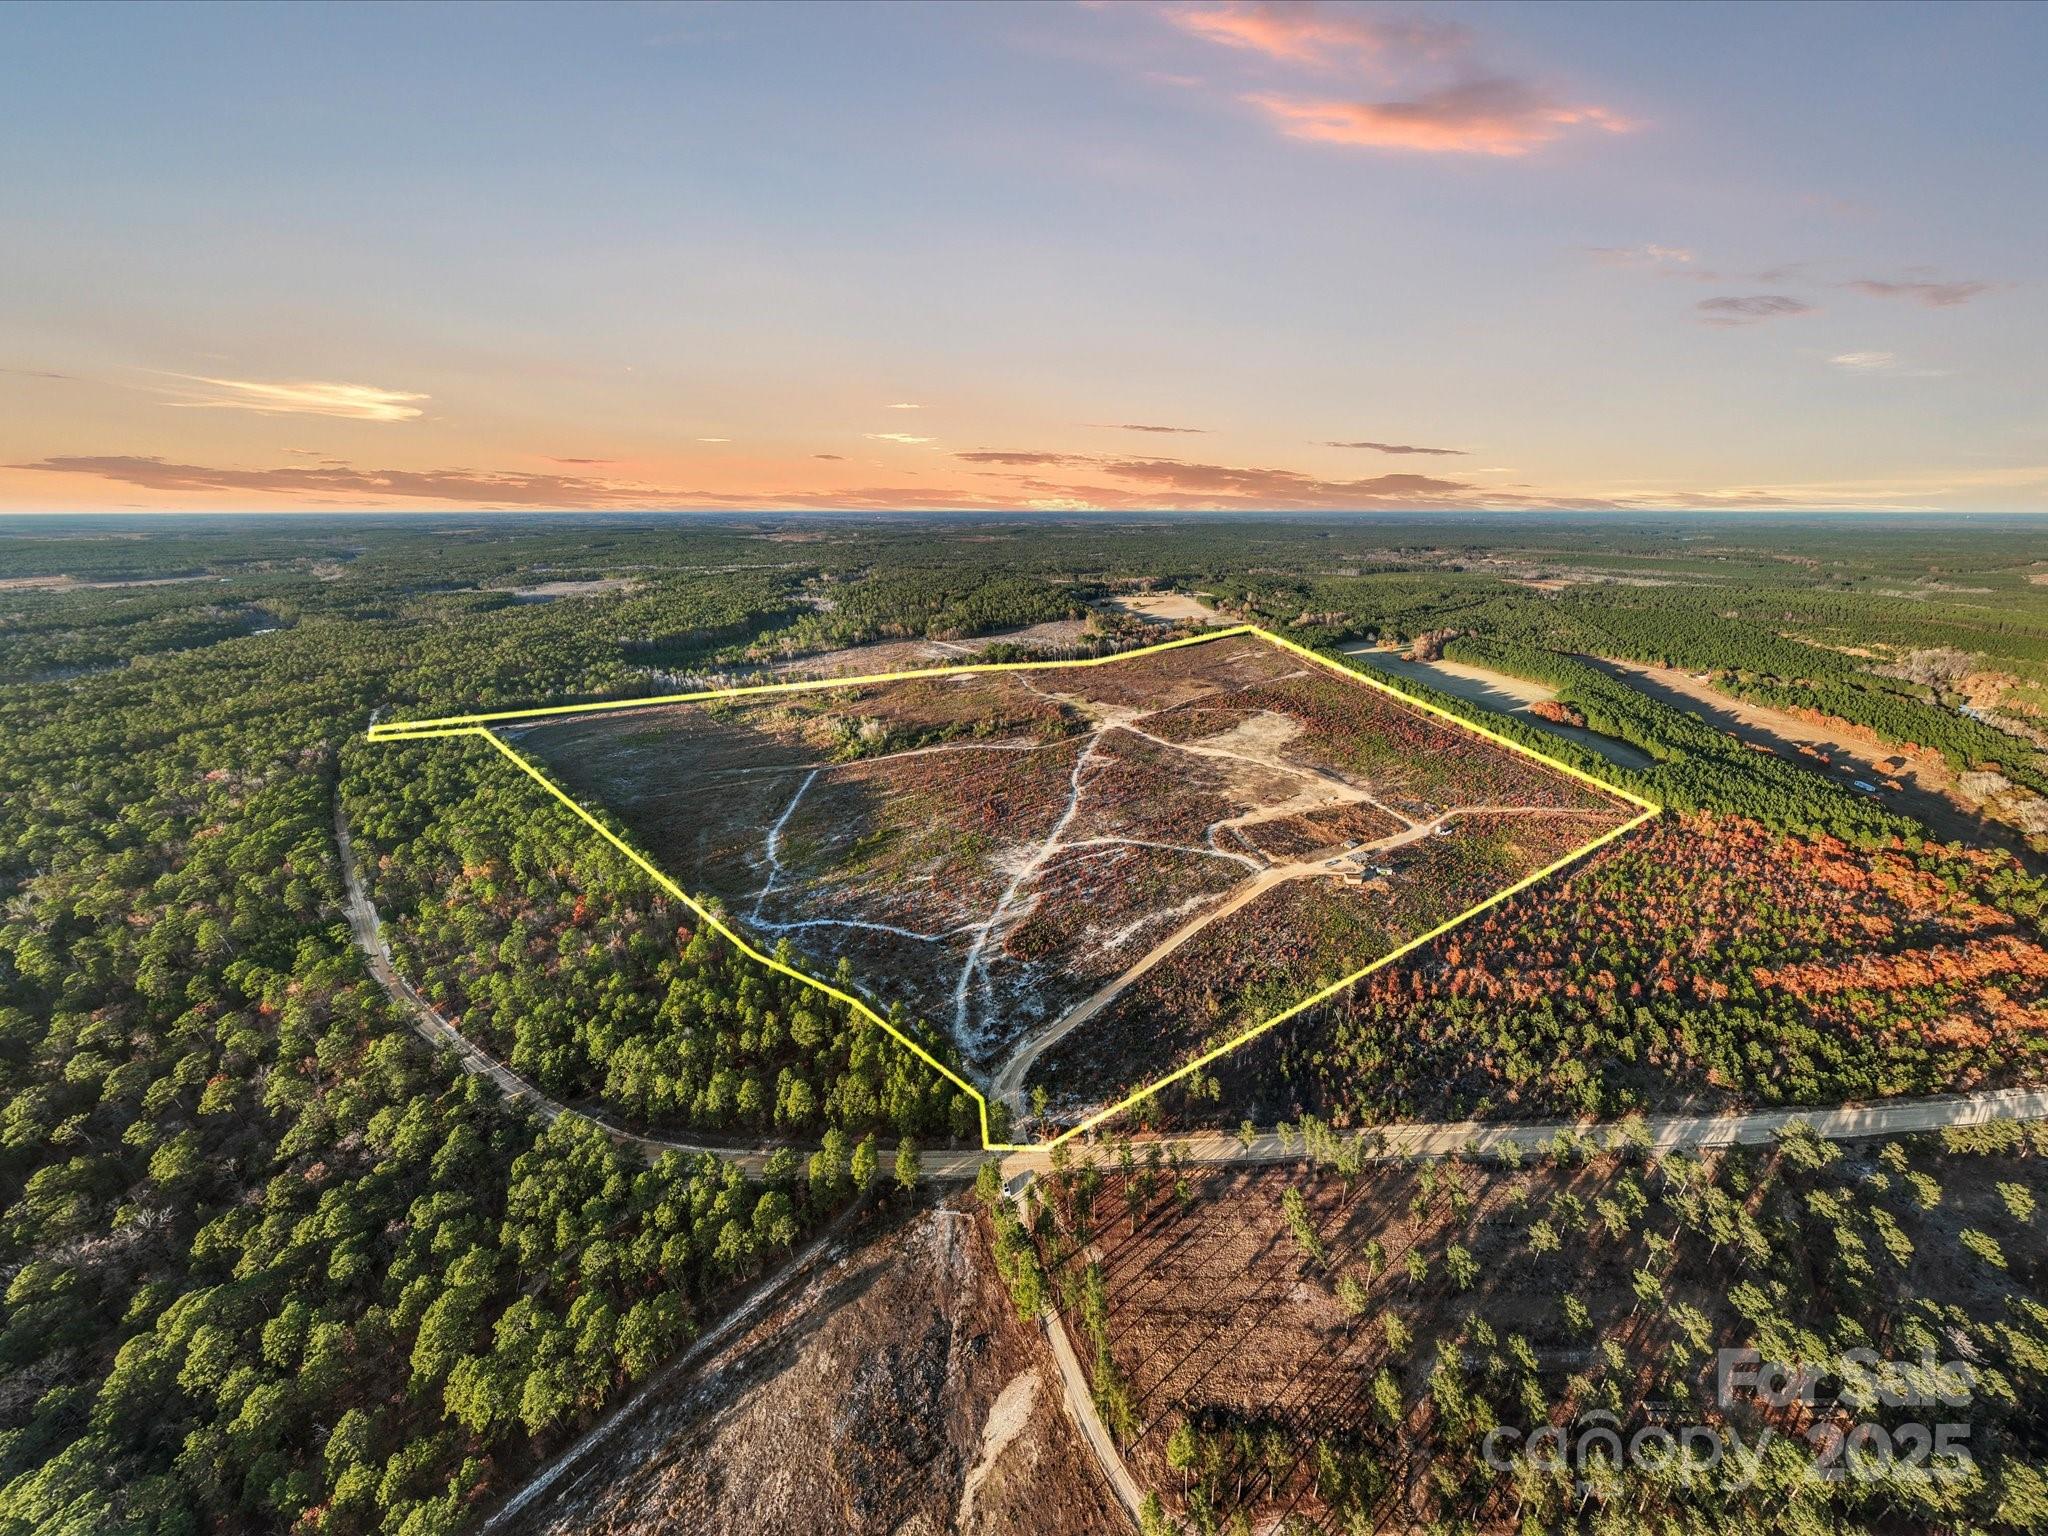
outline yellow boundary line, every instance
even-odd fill
[[[478,735],[534,780],[651,879],[748,958],[815,989],[877,1025],[976,1102],[984,1151],[996,1153],[1048,1149],[1088,1132],[1180,1080],[1532,886],[1657,815],[1661,806],[1261,627],[1247,624],[1099,657],[1046,661],[960,664],[860,676],[753,685],[628,700],[594,702],[372,725],[368,740],[395,741]],[[1081,1121],[1046,1143],[993,1142],[986,1096],[859,997],[761,951],[556,784],[540,768],[490,729],[497,723],[738,698],[823,691],[937,676],[1093,667],[1249,634],[1354,681],[1639,807],[1639,814],[1359,969],[1324,987]]]
[[[482,726],[501,721],[524,721],[571,715],[769,695],[782,695],[830,690],[943,675],[951,676],[1020,671],[1095,667],[1240,635],[1255,634],[1324,662],[1312,653],[1256,626],[1242,625],[1097,657],[1002,663],[961,663],[875,674],[749,685],[624,700],[600,701],[400,722],[387,722],[369,727],[369,740],[387,740],[419,734],[454,734],[454,728]]]

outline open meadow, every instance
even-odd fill
[[[834,973],[948,1037],[1005,1102],[1046,1122],[1138,1089],[1199,1047],[1240,1032],[1616,829],[1637,813],[1622,797],[1254,634],[1229,634],[1197,644],[1140,650],[1103,665],[950,672],[553,717],[499,729],[578,801],[615,816],[633,842],[686,889],[710,894],[764,948],[783,943],[817,974]]]

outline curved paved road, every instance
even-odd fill
[[[1785,1108],[1706,1115],[1656,1114],[1642,1120],[1652,1149],[1661,1152],[1768,1142],[1798,1119],[1827,1140],[1920,1132],[2005,1118],[2048,1119],[2048,1088],[2000,1090],[1824,1109]],[[758,1175],[773,1148],[738,1149],[645,1136],[556,1101],[471,1041],[397,972],[352,850],[347,822],[337,801],[335,827],[348,898],[347,921],[374,977],[430,1044],[456,1052],[466,1070],[486,1076],[508,1097],[524,1100],[547,1120],[578,1114],[619,1142],[654,1157],[670,1151],[716,1154]],[[1510,1144],[1525,1153],[1539,1151],[1562,1131],[1598,1133],[1613,1122],[1555,1120],[1543,1122],[1408,1122],[1368,1130],[1367,1161],[1494,1151]],[[1247,1140],[1230,1133],[1206,1130],[1175,1138],[1192,1164],[1289,1162],[1302,1156],[1298,1139],[1264,1131]],[[927,1178],[971,1179],[989,1154],[970,1150],[931,1150],[919,1154]],[[1050,1168],[1050,1151],[1033,1147],[1003,1156],[1005,1181]]]

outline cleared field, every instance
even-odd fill
[[[1419,838],[1378,856],[1385,871],[1358,888],[1324,878],[1245,882],[1247,901],[1231,922],[1213,922],[1189,935],[1173,962],[1135,976],[1084,1030],[1075,1030],[1036,1054],[1025,1081],[1062,1100],[1085,1098],[1092,1086],[1121,1072],[1135,1080],[1159,1076],[1197,1049],[1282,1011],[1302,995],[1464,912],[1487,894],[1552,863],[1612,824],[1604,812],[1506,808],[1457,813],[1438,823],[1449,836]]]
[[[1112,597],[1105,600],[1102,606],[1158,623],[1168,624],[1190,620],[1209,623],[1226,623],[1227,619],[1223,614],[1193,595],[1169,593],[1137,593]]]
[[[680,1532],[832,1532],[858,1536],[1090,1536],[1117,1529],[1122,1514],[1062,1405],[1058,1372],[1037,1326],[1016,1316],[969,1210],[948,1206],[890,1220],[703,1359],[696,1369],[657,1387],[621,1420],[618,1432],[564,1471],[555,1486],[498,1528],[507,1536],[655,1536]]]
[[[1013,1106],[1022,1107],[1030,1068],[1055,1045],[1064,1051],[1048,1081],[1069,1111],[1140,1085],[1217,1031],[1251,1024],[1537,871],[1636,814],[1621,798],[1338,674],[1253,634],[1133,654],[1101,667],[939,673],[797,692],[572,714],[499,729],[579,801],[609,812],[656,864],[688,888],[717,897],[740,927],[822,973],[841,967],[873,1000],[944,1029]]]

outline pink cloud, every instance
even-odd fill
[[[1558,139],[1574,128],[1590,128],[1617,134],[1632,131],[1636,125],[1602,107],[1568,105],[1525,82],[1504,77],[1490,77],[1456,83],[1417,94],[1412,100],[1383,102],[1302,99],[1266,93],[1249,94],[1242,99],[1264,111],[1288,137],[1352,147],[1519,158]]]
[[[1467,43],[1466,29],[1455,24],[1393,15],[1374,15],[1327,6],[1266,0],[1262,3],[1174,6],[1163,12],[1171,23],[1203,39],[1289,63],[1328,67],[1351,57],[1373,57],[1389,52],[1440,54],[1459,50]]]
[[[1651,243],[1625,247],[1590,247],[1589,252],[1595,260],[1605,265],[1633,267],[1667,267],[1673,264],[1684,266],[1695,261],[1695,252],[1688,248]],[[1688,272],[1682,275],[1695,276],[1700,274]]]
[[[955,455],[960,461],[995,467],[985,472],[998,475],[1006,470],[1059,468],[1084,470],[1143,489],[1064,485],[1033,476],[1020,481],[1020,487],[1039,495],[1057,494],[1109,504],[1177,505],[1193,499],[1196,504],[1250,505],[1271,509],[1300,509],[1436,501],[1476,490],[1467,483],[1414,474],[1398,473],[1360,479],[1330,480],[1279,468],[1231,466],[1164,458],[1081,454],[1042,450],[976,450]]]
[[[172,463],[151,455],[56,456],[7,468],[96,476],[160,492],[242,491],[298,497],[335,496],[347,499],[426,499],[482,506],[599,507],[643,503],[650,498],[650,489],[581,476],[524,473],[509,471],[356,469],[334,460],[318,466],[248,470]]]
[[[1089,462],[1085,457],[1056,451],[975,450],[958,453],[955,457],[968,463],[1018,467],[1054,465]]]
[[[1438,447],[1391,443],[1369,440],[1352,441],[1324,441],[1321,446],[1343,449],[1371,450],[1389,455],[1467,456],[1468,450],[1454,450]]]
[[[1653,493],[1616,498],[1563,495],[1525,486],[1487,487],[1427,475],[1396,473],[1356,479],[1323,478],[1281,468],[1040,450],[976,450],[952,458],[983,467],[971,471],[985,486],[902,484],[831,488],[797,479],[779,488],[704,491],[563,475],[460,469],[416,471],[358,469],[342,464],[252,469],[184,464],[144,455],[54,457],[0,468],[95,478],[162,494],[267,493],[297,506],[386,506],[414,501],[485,509],[515,507],[585,510],[644,508],[876,510],[961,509],[1298,510],[1388,508],[1609,508],[1693,505],[1774,505],[1787,499],[1765,490]]]

